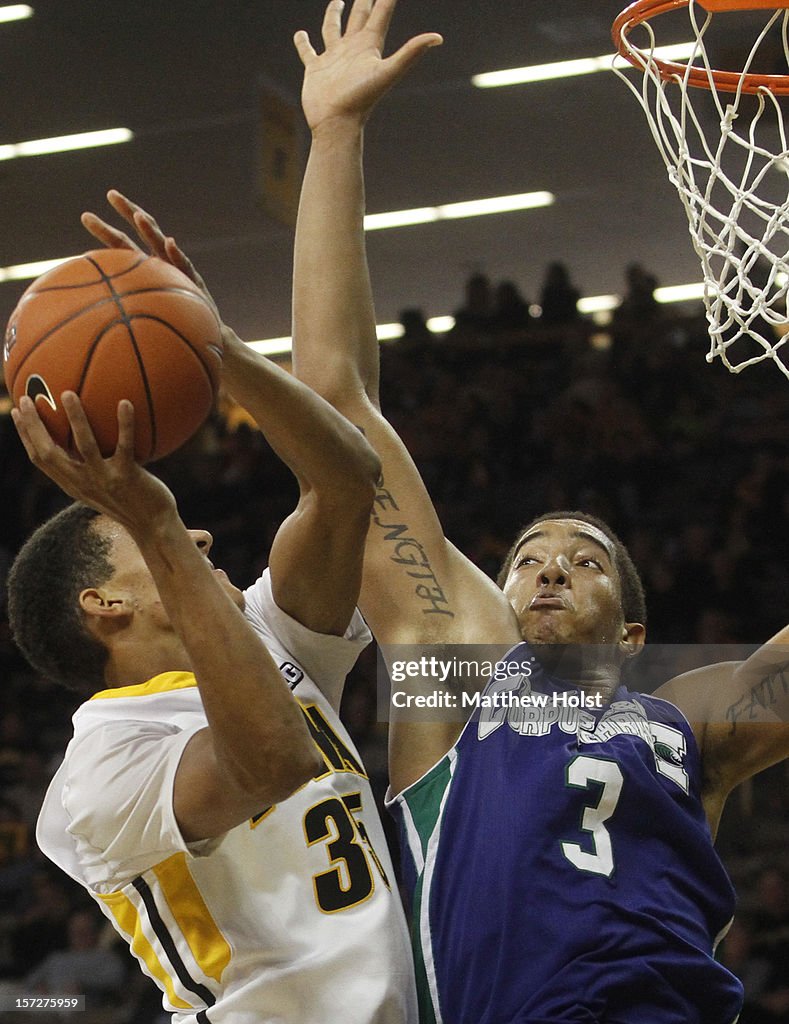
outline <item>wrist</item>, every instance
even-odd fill
[[[174,572],[178,565],[184,566],[184,558],[188,560],[192,547],[197,552],[197,547],[192,541],[188,531],[176,510],[163,510],[153,515],[124,524],[152,572],[163,565]]]
[[[359,113],[349,114],[343,113],[330,116],[311,127],[311,132],[313,144],[328,144],[333,146],[346,144],[350,141],[361,140],[368,115]]]
[[[140,546],[148,541],[166,540],[186,529],[174,502],[155,506],[151,504],[137,509],[130,509],[122,524]]]
[[[223,361],[229,357],[233,358],[233,355],[244,353],[247,349],[246,343],[238,336],[234,330],[223,323],[221,330],[221,335],[223,351]]]
[[[256,352],[233,332],[223,333],[223,356],[221,382],[224,389],[237,401],[244,405],[241,395],[250,388],[262,389],[271,372],[272,363],[268,358]]]

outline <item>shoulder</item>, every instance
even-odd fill
[[[364,646],[372,640],[371,633],[359,611],[355,610],[352,619],[343,637],[337,637],[332,634],[321,634],[309,629],[280,608],[277,604],[273,594],[270,571],[268,567],[255,582],[244,591],[244,614],[262,638],[267,639],[274,643],[286,644],[289,640],[300,639],[305,642],[310,637],[331,646],[331,640],[348,641]]]
[[[692,732],[692,725],[687,715],[681,706],[672,699],[670,694],[659,691],[653,694],[647,694],[635,691],[628,693],[628,697],[641,703],[646,711],[650,721],[679,726]]]
[[[116,732],[126,729],[135,731],[145,724],[152,725],[157,723],[163,727],[183,728],[192,725],[196,715],[204,719],[201,697],[195,677],[191,672],[166,672],[155,676],[141,684],[111,688],[98,692],[78,708],[73,718],[74,736],[72,743],[81,742],[86,734],[101,726]]]
[[[148,784],[151,776],[174,772],[184,747],[194,733],[206,727],[206,718],[194,676],[189,673],[165,673],[139,685],[101,691],[79,708],[74,717],[74,735],[66,751],[60,774],[63,784],[63,799],[74,807],[82,800],[96,808],[128,802],[137,788]]]
[[[362,651],[372,641],[372,635],[357,608],[344,636],[314,632],[280,608],[274,598],[268,568],[251,587],[244,591],[245,604],[244,613],[250,623],[272,653],[287,681],[293,685],[302,670],[322,692],[333,706],[338,709],[345,679]]]

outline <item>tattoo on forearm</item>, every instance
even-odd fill
[[[403,568],[408,576],[417,581],[413,591],[420,601],[423,614],[436,614],[454,617],[447,598],[432,569],[427,555],[421,542],[410,534],[410,527],[405,523],[384,521],[394,518],[390,513],[399,511],[398,504],[380,477],[371,522],[379,529],[385,531],[383,540],[391,545],[389,559]]]
[[[763,678],[729,707],[726,712],[726,720],[731,722],[731,735],[735,732],[738,721],[752,721],[756,719],[759,710],[765,710],[772,709],[780,701],[789,697],[789,665],[784,665]]]

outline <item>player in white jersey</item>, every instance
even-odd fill
[[[317,397],[279,368],[253,353],[224,328],[224,385],[250,411],[300,483],[299,506],[276,533],[266,573],[243,595],[208,559],[211,535],[183,527],[170,490],[133,460],[133,410],[128,402],[119,404],[119,445],[113,457],[103,459],[76,394],[62,396],[81,461],[54,445],[29,399],[12,415],[30,458],[77,501],[38,529],[18,555],[8,581],[10,617],[18,644],[36,669],[90,697],[74,715],[74,736],[48,791],[39,821],[38,840],[45,854],[88,889],[161,991],[176,1024],[329,1024],[413,1024],[417,1016],[408,936],[381,825],[360,759],[337,714],[345,676],[370,636],[355,607],[361,573],[362,552],[379,463],[360,434]],[[157,252],[198,278],[188,261],[147,215],[116,193],[110,199]],[[87,224],[108,245],[134,245],[127,237],[94,216]]]
[[[196,1013],[195,1020],[275,1020],[323,1023],[328,1020],[401,1020],[410,976],[408,940],[391,886],[393,873],[370,787],[357,753],[334,710],[347,673],[370,638],[358,612],[345,639],[313,633],[276,608],[267,572],[246,594],[245,612],[290,684],[322,756],[314,779],[290,797],[205,845],[198,856],[183,841],[172,813],[172,781],[182,747],[207,722],[193,674],[181,672],[162,673],[144,684],[101,691],[79,708],[74,720],[75,736],[45,800],[38,828],[38,843],[48,856],[94,894],[142,964],[165,990],[168,1008],[189,1016],[189,1009],[221,1000],[222,1015]],[[308,673],[319,674],[326,696]]]

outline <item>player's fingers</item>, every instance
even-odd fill
[[[299,57],[303,65],[306,66],[308,62],[314,59],[317,55],[309,39],[308,32],[301,30],[294,34],[293,42]]]
[[[65,391],[61,396],[61,402],[70,425],[75,448],[86,462],[94,461],[102,459],[95,437],[79,398],[74,391]]]
[[[342,34],[342,15],[344,8],[344,0],[330,0],[325,13],[322,25],[322,38],[325,45],[327,47],[341,38]]]
[[[348,19],[346,29],[346,35],[358,31],[367,25],[373,6],[373,0],[354,0]]]
[[[108,224],[101,218],[91,212],[84,212],[81,216],[81,223],[90,234],[108,248],[120,248],[135,251],[142,251],[138,245],[125,233]]]
[[[201,289],[205,297],[211,305],[219,321],[222,321],[214,299],[201,275],[197,270],[192,262],[180,248],[172,236],[168,236],[165,240],[165,250],[166,258],[169,262],[183,273]]]
[[[140,206],[129,199],[117,190],[108,190],[107,198],[115,211],[133,227],[149,245],[158,244],[159,240],[163,241],[164,235],[154,217]],[[144,231],[141,231],[141,225],[144,225]]]
[[[180,270],[201,287],[205,287],[204,282],[191,261],[179,246],[172,236],[167,236],[164,241],[164,250],[166,257],[176,268]]]
[[[107,199],[109,203],[116,212],[133,227],[135,226],[134,221],[134,214],[143,209],[116,189],[112,189],[107,192]]]
[[[408,41],[398,50],[383,62],[389,67],[392,77],[392,83],[400,79],[417,60],[421,58],[428,49],[443,44],[443,38],[437,33],[424,33]]]
[[[139,209],[135,212],[133,223],[139,235],[148,246],[152,253],[161,259],[167,259],[166,252],[165,237],[154,218],[145,211]]]
[[[392,19],[397,2],[397,0],[376,0],[371,13],[367,22],[367,27],[380,35],[382,42],[385,37]]]
[[[53,452],[65,454],[55,443],[40,416],[34,400],[24,394],[20,399],[18,407],[12,411],[12,417],[21,440],[30,459],[36,466],[43,466],[46,460],[51,458]]]
[[[12,407],[11,414],[12,420],[25,450],[31,461],[35,464],[37,459],[37,451],[28,431],[27,421],[19,409]]]
[[[134,406],[129,400],[124,399],[119,402],[117,413],[118,429],[118,440],[114,454],[129,459],[134,459]]]

